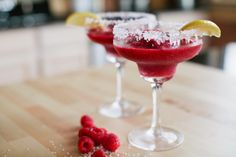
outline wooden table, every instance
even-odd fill
[[[84,70],[77,73],[73,73],[58,77],[44,78],[34,81],[30,81],[23,83],[19,83],[8,86],[0,87],[0,157],[50,157],[54,156],[63,157],[77,157],[78,153],[76,148],[77,134],[80,116],[86,113],[90,115],[94,118],[97,125],[104,127],[118,134],[121,138],[122,146],[119,151],[125,157],[145,157],[186,157],[236,157],[236,80],[217,70],[193,64],[187,63],[179,65],[177,73],[174,79],[165,84],[162,97],[161,115],[163,124],[175,128],[184,133],[185,137],[184,143],[176,149],[169,151],[151,153],[143,151],[130,147],[127,142],[127,135],[129,131],[136,127],[150,123],[151,107],[151,91],[149,85],[139,77],[136,66],[130,63],[126,66],[125,89],[125,96],[129,99],[146,105],[147,109],[144,114],[135,117],[122,119],[110,119],[102,116],[97,113],[97,108],[106,101],[112,100],[115,92],[115,78],[114,69],[111,65],[100,68],[96,68]]]

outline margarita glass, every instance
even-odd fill
[[[103,45],[106,50],[106,56],[108,61],[115,64],[116,70],[116,97],[114,101],[114,102],[106,104],[100,108],[99,112],[103,115],[114,118],[132,116],[142,112],[143,110],[143,106],[139,104],[131,103],[125,100],[122,95],[122,79],[123,69],[125,62],[124,58],[117,53],[113,46],[113,28],[116,24],[125,23],[133,21],[141,20],[145,19],[149,21],[156,21],[156,20],[155,16],[150,14],[144,13],[122,12],[109,12],[107,13],[100,13],[96,14],[99,18],[94,21],[88,20],[88,22],[90,22],[99,23],[100,27],[92,27],[87,29],[87,34],[90,40],[91,40],[96,43]]]
[[[152,116],[151,126],[135,129],[129,133],[128,138],[130,144],[141,149],[156,151],[168,150],[178,146],[184,141],[184,136],[179,132],[173,129],[161,126],[160,121],[159,105],[160,97],[159,93],[163,84],[174,76],[176,70],[177,64],[190,59],[197,55],[201,49],[203,41],[196,36],[197,32],[193,30],[187,31],[179,31],[180,24],[160,23],[159,21],[153,28],[143,22],[136,22],[121,24],[115,26],[113,31],[114,33],[114,47],[121,56],[129,60],[136,62],[141,76],[142,77],[151,84],[152,92],[153,113]]]

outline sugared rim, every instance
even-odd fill
[[[137,47],[136,47],[129,45],[120,44],[120,42],[118,41],[113,41],[113,45],[116,47],[121,47],[119,48],[125,47],[131,49],[148,49],[150,51],[156,51],[158,49],[166,50],[183,48],[192,47],[200,45],[204,44],[203,43],[202,39],[199,39],[191,43],[189,43],[185,45],[180,45],[176,46],[178,45],[173,45],[170,47],[165,47],[153,48]]]
[[[134,21],[143,20],[145,19],[149,21],[153,21],[151,22],[154,23],[156,22],[156,18],[155,15],[149,13],[137,12],[104,12],[100,13],[96,13],[96,14],[98,17],[98,19],[88,19],[87,22],[96,22],[100,23],[104,26],[106,26],[112,24],[117,24],[129,22]],[[120,17],[125,19],[105,19],[110,17]],[[126,19],[129,17],[131,17],[131,19]],[[95,20],[97,21],[94,21]]]
[[[144,20],[140,21],[134,21],[132,22],[119,24],[114,27],[113,32],[115,41],[124,41],[129,37],[135,37],[135,40],[138,41],[142,39],[146,40],[147,41],[154,40],[158,43],[164,43],[167,41],[169,41],[173,47],[177,47],[179,46],[182,39],[184,39],[188,42],[190,42],[193,38],[195,42],[196,41],[200,40],[198,37],[202,35],[196,30],[192,30],[180,31],[180,28],[185,24],[183,23],[174,23],[157,21],[154,25],[149,22],[151,21],[147,21]]]
[[[135,21],[141,19],[145,19],[153,21],[153,22],[157,20],[156,19],[155,15],[149,13],[137,12],[107,12],[103,13],[99,13],[95,14],[98,15],[100,20],[102,21],[100,22],[117,23],[121,23],[131,21]],[[129,17],[134,18],[139,18],[137,19],[129,19],[131,20],[123,19],[115,20],[107,19],[103,19],[108,17],[118,17],[125,18]]]

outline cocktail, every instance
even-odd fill
[[[179,24],[158,22],[157,25],[150,27],[149,23],[141,22],[136,22],[116,25],[113,30],[114,34],[114,47],[121,56],[136,63],[140,74],[143,78],[151,84],[152,92],[153,112],[152,117],[151,126],[135,129],[129,133],[128,138],[131,145],[145,150],[160,151],[174,148],[180,145],[184,141],[184,136],[179,132],[173,129],[161,126],[160,123],[160,116],[159,109],[160,93],[163,83],[167,81],[173,77],[175,73],[177,65],[180,63],[190,59],[197,55],[201,49],[203,42],[200,36],[207,35],[214,35],[218,37],[220,36],[220,29],[213,22],[202,20],[197,20],[184,25]]]
[[[122,12],[109,12],[107,13],[99,13],[95,14],[91,13],[77,13],[72,15],[67,21],[67,23],[82,26],[87,28],[87,34],[90,40],[96,43],[103,45],[106,50],[107,54],[107,60],[115,64],[116,70],[116,97],[114,102],[106,104],[100,108],[99,112],[103,115],[114,118],[132,116],[142,112],[144,107],[142,105],[129,102],[124,99],[122,93],[122,79],[123,69],[125,62],[124,58],[119,55],[113,46],[113,27],[117,24],[124,23],[146,19],[146,20],[155,22],[156,20],[155,16],[150,14],[144,13]]]

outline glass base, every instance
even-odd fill
[[[102,106],[99,110],[99,113],[105,116],[113,118],[119,118],[133,116],[142,113],[144,111],[144,107],[141,105],[136,104],[128,102],[123,100],[124,101],[115,101],[111,104],[107,104]]]
[[[128,136],[128,140],[131,145],[140,149],[151,151],[160,151],[169,150],[177,147],[182,144],[184,140],[184,136],[179,132],[175,130],[169,128],[163,127],[155,133],[154,129],[149,128],[147,127],[143,127],[145,128],[136,129],[130,132]]]

